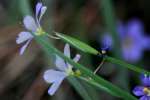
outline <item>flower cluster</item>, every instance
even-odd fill
[[[41,24],[40,26],[40,22],[42,18],[42,17],[44,14],[47,8],[47,7],[42,5],[42,3],[38,3],[36,6],[36,12],[35,17],[36,15],[35,19],[31,16],[28,15],[24,17],[23,21],[25,28],[29,31],[26,31],[20,32],[16,40],[16,43],[19,44],[26,42],[21,48],[20,51],[20,55],[22,55],[29,44],[33,38],[33,34],[32,36],[33,32],[35,35],[42,35],[46,33],[42,30]]]
[[[141,78],[142,85],[140,86],[136,86],[133,91],[133,92],[136,96],[140,96],[141,97],[140,100],[150,100],[150,76],[146,75],[142,75]]]
[[[64,79],[65,78],[70,75],[74,75],[74,73],[72,69],[73,66],[72,66],[68,63],[63,60],[63,59],[56,55],[56,59],[55,63],[58,70],[55,70],[51,69],[47,70],[44,74],[44,80],[48,83],[52,83],[52,86],[49,88],[48,93],[51,95],[53,95],[56,91]],[[68,57],[69,59],[70,57],[70,48],[68,44],[66,44],[64,48],[64,55]],[[76,62],[78,62],[80,58],[80,56],[78,53],[74,58],[73,60]]]
[[[121,49],[122,57],[127,61],[131,62],[135,62],[139,60],[141,58],[143,50],[144,50],[150,47],[149,45],[150,41],[150,38],[147,37],[142,34],[144,34],[144,30],[142,22],[137,19],[131,19],[133,20],[129,20],[127,24],[123,24],[120,20],[120,22],[118,22],[117,29],[118,35],[121,45]],[[108,34],[105,34],[102,40],[102,44],[112,47],[114,44],[113,45],[113,41],[112,37]]]

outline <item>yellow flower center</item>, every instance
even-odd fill
[[[80,76],[81,74],[80,70],[76,70],[75,73],[72,69],[72,67],[69,67],[66,71],[66,73],[69,77],[69,75],[76,76]]]
[[[74,75],[74,72],[73,72],[71,67],[68,67],[67,71],[66,69],[66,73],[69,77],[69,75]]]
[[[81,76],[81,74],[80,70],[76,70],[74,74],[76,76]]]
[[[150,95],[150,89],[146,87],[143,89],[144,93],[146,93],[149,97]]]
[[[40,36],[40,35],[44,35],[45,33],[42,28],[37,28],[37,31],[36,29],[35,35]]]

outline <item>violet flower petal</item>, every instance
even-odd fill
[[[148,96],[143,96],[138,100],[150,100],[150,97]]]
[[[76,54],[76,55],[73,59],[73,61],[78,62],[80,60],[81,56],[80,54]]]
[[[70,57],[70,48],[69,44],[65,44],[64,51],[64,55],[68,57],[69,59]]]
[[[127,34],[129,37],[130,38],[131,38],[133,43],[131,43],[140,47],[141,49],[143,46],[142,47],[143,43],[143,39],[144,39],[143,35],[144,31],[143,24],[139,21],[134,19],[134,20],[129,21],[127,27]]]
[[[68,57],[69,59],[70,57],[70,48],[69,44],[65,44],[64,51],[64,55]],[[72,67],[67,61],[66,65],[67,69],[69,67],[73,68]]]
[[[38,19],[38,16],[42,7],[42,3],[40,1],[38,4],[37,2],[36,9],[36,16]]]
[[[33,39],[28,40],[21,48],[20,51],[20,55],[22,55],[27,47],[31,41]]]
[[[57,90],[61,84],[63,80],[64,79],[61,79],[57,81],[52,84],[52,85],[48,90],[48,94],[52,96],[53,94],[54,96],[54,94]]]
[[[142,86],[136,86],[133,90],[134,95],[139,96],[143,96],[144,94],[143,89],[145,88]]]
[[[124,39],[124,38],[126,34],[126,30],[127,32],[126,28],[126,24],[125,26],[122,21],[118,21],[117,24],[117,28],[118,36],[120,39],[120,40]]]
[[[49,70],[48,70],[44,73],[44,77],[43,75],[45,81],[48,83],[53,83],[63,79],[67,76],[64,72],[58,71],[51,69]]]
[[[129,34],[136,37],[136,36],[139,37],[143,34],[144,30],[144,28],[143,24],[140,20],[136,19],[130,19],[132,20],[128,21],[127,27],[128,33]]]
[[[30,32],[20,32],[16,40],[16,43],[19,44],[24,42],[28,40],[33,38],[33,37]]]
[[[141,58],[142,54],[142,49],[139,47],[135,45],[133,45],[133,46],[129,48],[125,47],[122,47],[122,53],[123,57],[126,61],[135,62],[137,61]]]
[[[43,16],[47,9],[46,5],[45,7],[44,5],[41,9],[39,20],[39,24]]]
[[[63,72],[58,71],[50,69],[51,70],[47,70],[44,74],[44,80],[48,83],[52,83],[52,86],[49,88],[48,93],[51,95],[53,95],[56,91],[64,79],[64,78],[68,76]]]
[[[67,69],[67,66],[65,62],[62,58],[57,55],[56,54],[56,58],[55,62],[56,66],[59,70],[64,71]]]
[[[141,81],[144,86],[150,86],[150,76],[142,74],[141,77]]]
[[[27,30],[28,29],[30,31],[35,32],[37,29],[38,28],[34,19],[32,16],[25,16],[25,17],[23,21],[24,24]]]
[[[110,36],[107,32],[103,37],[102,39],[102,43],[103,47],[102,45],[103,48],[107,47],[112,48],[113,46],[113,40],[111,36],[111,34]]]
[[[78,62],[80,59],[81,55],[80,54],[76,54],[76,55],[73,59],[74,62]],[[67,62],[67,66],[71,68],[72,68],[72,65]]]
[[[146,49],[150,49],[150,44],[149,46],[150,42],[150,37],[144,36],[143,35],[143,40],[141,41],[142,43],[143,48]]]

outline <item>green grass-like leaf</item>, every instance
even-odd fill
[[[98,51],[85,43],[84,43],[81,41],[72,37],[66,35],[56,32],[55,31],[56,35],[57,36],[64,41],[68,43],[78,49],[84,52],[96,55],[101,53],[98,52]]]
[[[86,91],[85,87],[78,81],[80,80],[78,80],[74,77],[68,77],[68,80],[75,89],[81,96],[84,100],[93,100],[88,92],[89,91]]]
[[[121,66],[134,71],[139,73],[146,74],[150,75],[150,72],[138,67],[139,66],[135,66],[122,61],[114,58],[112,57],[106,56],[106,60],[111,62],[115,64],[117,64]]]

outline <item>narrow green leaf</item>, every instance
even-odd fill
[[[150,76],[150,72],[140,68],[137,66],[138,67],[135,66],[122,61],[114,58],[112,57],[106,56],[106,60],[111,62],[112,63],[117,64],[129,69],[139,73],[141,74],[141,73],[145,74],[149,74]]]
[[[83,66],[79,64],[74,62],[74,61],[67,57],[65,55],[55,48],[49,43],[47,42],[49,41],[45,41],[47,40],[41,37],[36,37],[37,42],[41,45],[46,52],[51,56],[51,54],[56,54],[60,56],[62,58],[68,62],[72,65],[80,70],[81,70],[82,73],[88,77],[91,77],[96,83],[100,84],[102,90],[103,90],[111,94],[112,95],[120,97],[124,99],[131,100],[138,100],[133,96],[131,95],[127,92],[123,90],[109,82],[105,80],[99,76],[93,74],[93,72]]]
[[[87,91],[89,95],[92,99],[93,100],[100,100],[101,95],[100,94],[97,88],[98,87],[95,87],[87,82],[85,81],[80,81]]]
[[[109,91],[110,90],[106,90],[108,89],[102,86],[102,85],[97,83],[93,80],[91,79],[87,79],[83,77],[77,77],[82,80],[83,80],[92,85],[94,85],[94,86],[99,88],[100,89]],[[119,97],[121,96],[118,96],[118,93],[117,96],[115,92],[111,92],[109,93],[117,97]]]
[[[93,100],[90,95],[91,94],[88,94],[86,90],[82,84],[74,77],[68,77],[68,79],[71,84],[75,89],[81,96],[84,100]]]
[[[56,32],[55,31],[56,35],[57,36],[64,41],[68,43],[78,49],[84,52],[96,55],[100,53],[95,49],[85,43],[81,42],[81,41],[69,36]]]

